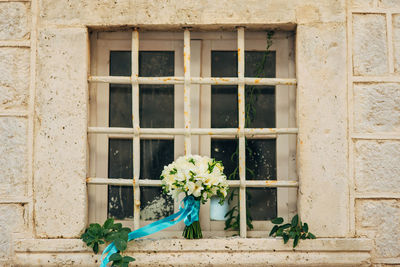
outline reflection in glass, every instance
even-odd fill
[[[139,103],[140,127],[174,127],[174,85],[139,85]],[[174,151],[174,140],[141,140],[141,179],[158,179],[163,167],[173,161]],[[110,84],[109,111],[109,127],[132,127],[132,94],[131,85]],[[110,139],[108,160],[109,166],[108,178],[120,178],[133,179],[132,150],[132,140],[126,139]],[[170,215],[173,211],[173,203],[171,198],[162,194],[160,187],[141,187],[141,218],[145,220],[155,220]],[[139,75],[149,77],[174,75],[174,52],[168,51],[139,51]],[[132,187],[108,186],[108,216],[119,219],[133,218],[133,192]],[[110,76],[131,76],[131,51],[110,51]]]
[[[124,139],[109,139],[108,168],[108,178],[119,178],[132,179],[133,175],[132,158],[132,140]],[[108,186],[108,217],[119,219],[129,218],[133,218],[133,191],[132,187],[126,186]]]
[[[173,140],[141,140],[141,164],[140,175],[141,179],[148,179],[159,180],[160,175],[165,165],[167,165],[174,160],[174,144]],[[140,215],[142,220],[156,220],[171,215],[174,209],[174,203],[172,197],[163,194],[161,187],[140,187],[141,191],[140,200],[141,204],[140,209],[141,210]]]

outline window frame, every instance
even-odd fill
[[[251,132],[256,133],[255,137],[262,135],[272,138],[277,138],[277,148],[279,143],[284,146],[287,144],[287,149],[285,149],[283,155],[277,155],[277,166],[280,159],[286,158],[285,164],[290,165],[286,174],[282,172],[283,168],[277,168],[277,182],[253,181],[245,181],[242,171],[240,181],[229,181],[231,186],[235,186],[240,188],[240,193],[243,194],[246,187],[273,187],[277,187],[279,191],[288,191],[290,187],[298,187],[297,177],[295,168],[296,150],[296,138],[297,128],[289,128],[290,125],[295,125],[295,89],[296,79],[288,77],[294,77],[294,60],[287,60],[288,65],[278,64],[278,60],[284,59],[284,55],[290,55],[294,58],[293,42],[287,39],[286,44],[282,44],[279,37],[275,37],[271,50],[282,51],[277,54],[277,78],[250,78],[244,77],[244,62],[239,61],[239,77],[234,81],[238,86],[239,93],[244,90],[244,84],[254,84],[258,85],[267,84],[276,86],[275,90],[277,99],[286,99],[276,103],[277,124],[275,129],[244,129],[233,132],[232,129],[217,131],[221,129],[203,127],[203,121],[200,127],[206,129],[197,129],[198,133],[191,135],[190,132],[192,125],[188,124],[188,119],[183,117],[186,129],[182,127],[177,135],[171,135],[176,137],[174,145],[175,149],[174,156],[176,157],[182,144],[185,144],[186,149],[198,140],[197,142],[210,142],[211,137],[205,130],[212,130],[220,136],[222,132],[230,132],[227,134],[238,136],[240,145],[238,146],[243,146],[245,136],[252,136]],[[139,131],[143,130],[138,128],[138,123],[133,122],[134,128],[114,129],[116,127],[107,127],[108,121],[108,108],[104,108],[104,105],[97,103],[98,99],[97,94],[93,95],[93,91],[98,92],[108,92],[108,83],[128,83],[132,84],[132,90],[142,82],[152,82],[150,78],[145,78],[140,81],[140,77],[136,76],[134,69],[134,64],[132,64],[132,71],[133,75],[129,77],[129,81],[125,79],[127,77],[112,77],[107,75],[103,76],[90,76],[89,80],[91,83],[91,101],[95,100],[97,109],[91,103],[90,107],[91,113],[96,113],[98,117],[90,115],[91,120],[90,125],[93,125],[93,117],[96,121],[99,116],[103,116],[106,123],[101,126],[94,124],[98,127],[93,127],[89,126],[89,140],[90,146],[96,142],[108,144],[108,141],[104,142],[104,138],[108,138],[106,134],[110,136],[115,136],[129,138],[133,138],[134,152],[138,148],[137,144],[140,140]],[[146,50],[142,45],[145,40],[139,42],[137,29],[131,32],[107,33],[97,33],[102,36],[93,35],[91,39],[91,43],[95,42],[100,45],[95,45],[91,47],[91,51],[92,55],[96,55],[109,56],[109,53],[101,53],[96,46],[100,46],[104,51],[104,48],[108,49],[115,48],[114,44],[110,46],[104,45],[111,42],[107,38],[108,34],[114,43],[124,43],[123,48],[117,50],[123,50],[132,51],[132,63],[138,55],[138,50]],[[175,70],[175,77],[169,77],[175,84],[175,100],[181,96],[176,92],[186,92],[187,97],[189,92],[189,99],[196,95],[196,91],[201,90],[197,93],[203,98],[204,94],[211,94],[211,83],[222,82],[227,78],[209,78],[211,74],[202,73],[197,76],[192,77],[186,72],[183,77],[183,85],[181,78],[176,78],[180,73]],[[97,171],[93,172],[92,170],[98,160],[108,160],[107,155],[108,151],[105,147],[105,155],[93,155],[91,149],[90,156],[88,185],[95,184],[96,187],[101,186],[101,190],[95,190],[89,186],[89,199],[104,197],[107,193],[107,184],[121,184],[134,186],[134,191],[138,192],[140,181],[140,185],[149,185],[158,186],[157,181],[147,181],[143,184],[143,180],[139,180],[138,173],[133,181],[105,181],[110,179],[96,177]],[[194,56],[195,49],[189,50],[195,47],[196,38],[207,33],[193,33],[193,40],[190,36],[190,31],[185,28],[184,35],[184,49],[177,49],[181,51],[185,49],[185,55],[184,69],[196,66],[191,64],[189,58]],[[286,219],[292,216],[296,210],[296,196],[292,196],[288,193],[278,193],[277,205],[278,205],[278,216],[281,216],[279,209],[283,209],[282,205],[291,205],[292,209],[288,209],[288,213],[283,215]],[[248,50],[256,49],[263,50],[266,46],[259,46],[252,48],[252,44],[244,40],[244,28],[238,28],[237,46],[242,49],[238,49],[239,57],[244,58],[244,47],[250,47]],[[89,221],[101,221],[106,219],[107,204],[107,200],[98,206],[105,211],[105,215],[92,215],[92,212],[89,212]],[[214,227],[205,225],[209,220],[201,220],[203,229],[207,231],[207,229],[214,230],[220,229],[223,222],[212,222],[209,224],[216,223]],[[241,227],[240,235],[243,237],[258,237],[260,233],[256,231],[250,231],[247,235],[245,227]],[[258,221],[256,226],[265,234],[265,230],[270,229],[270,225],[264,221]],[[165,35],[181,41],[171,41],[181,43],[182,45],[182,33],[165,33]],[[280,106],[285,106],[286,101],[287,113],[284,120],[278,119]],[[209,204],[204,204],[201,210],[201,217],[209,218]],[[202,145],[200,150],[200,154],[210,155],[210,146]],[[100,58],[100,60],[93,60],[91,69],[97,69],[102,62],[108,61]],[[140,225],[144,225],[152,221],[139,221],[134,219],[133,228],[137,229]],[[206,60],[206,53],[203,42],[201,55],[201,61]],[[176,112],[176,104],[175,108],[175,126],[183,122],[176,118],[178,112]],[[225,38],[236,34],[234,33],[219,33]],[[258,34],[249,31],[246,35],[255,36]],[[157,34],[157,38],[164,38],[162,34],[155,33],[153,37]],[[151,37],[152,33],[143,33],[144,36]],[[185,111],[191,111],[186,104],[184,107]],[[176,65],[182,63],[181,59],[175,61]],[[241,206],[245,205],[245,201],[241,201]],[[181,226],[177,226],[175,230],[180,230]],[[286,47],[283,49],[276,49],[276,47]],[[179,52],[175,54],[175,59],[177,59]],[[279,94],[287,96],[285,97],[278,97]],[[148,133],[143,136],[152,137]],[[132,35],[132,39],[129,41],[129,35]],[[285,121],[286,125],[279,123]],[[155,50],[153,47],[147,50]],[[290,177],[296,180],[288,180]],[[135,201],[138,201],[136,193]],[[177,209],[177,201],[174,208]],[[216,44],[221,41],[215,40]],[[105,38],[103,43],[101,37]],[[224,47],[223,50],[230,50]],[[128,45],[131,40],[131,46]],[[239,114],[241,108],[239,105]],[[277,149],[277,152],[283,149]],[[137,159],[134,158],[134,164]],[[108,164],[99,164],[106,166]],[[169,136],[164,133],[165,137]],[[244,124],[244,120],[240,123]],[[243,214],[241,218],[243,222]],[[243,70],[241,75],[240,70]],[[192,69],[191,73],[194,74]],[[265,39],[265,35],[262,37]],[[108,104],[108,100],[105,102]],[[284,200],[282,203],[282,197]],[[262,228],[261,226],[267,227]],[[236,50],[236,48],[231,49]],[[134,98],[132,103],[134,103]],[[140,134],[142,137],[142,132]],[[289,160],[289,158],[294,160]],[[111,179],[118,180],[120,179]]]

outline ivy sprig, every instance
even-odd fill
[[[128,240],[128,235],[132,230],[128,227],[123,227],[121,223],[114,223],[114,219],[110,218],[105,221],[103,225],[97,223],[91,224],[89,226],[81,236],[81,238],[88,246],[92,248],[94,253],[97,254],[99,250],[99,245],[102,244],[114,242],[115,245],[118,251],[110,256],[110,261],[113,261],[112,266],[116,266],[127,267],[130,262],[135,260],[134,258],[127,256],[123,256],[119,253],[126,251]]]
[[[308,223],[302,223],[297,214],[292,219],[290,223],[283,224],[284,220],[281,216],[274,219],[270,221],[275,224],[270,233],[269,236],[275,236],[273,237],[282,236],[285,245],[289,240],[289,239],[293,239],[293,249],[297,246],[300,239],[314,239],[317,237],[309,231]]]

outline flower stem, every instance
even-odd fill
[[[187,226],[186,225],[182,235],[187,239],[198,239],[202,238],[202,233],[199,221],[196,221],[191,224],[192,225]]]

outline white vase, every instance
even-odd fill
[[[210,216],[211,220],[217,220],[222,221],[226,220],[225,215],[229,210],[229,207],[228,202],[226,199],[223,205],[220,205],[219,202],[219,198],[215,197],[212,197],[210,201]]]

